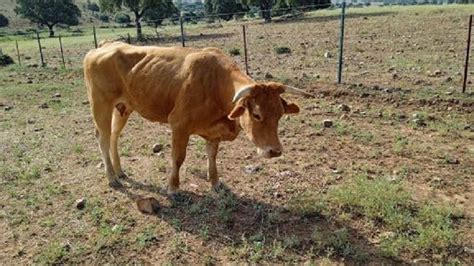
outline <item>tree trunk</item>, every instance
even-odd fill
[[[137,40],[141,40],[142,38],[142,30],[140,21],[140,17],[136,15],[136,21],[135,19],[136,24],[137,36]]]
[[[272,0],[261,0],[260,5],[262,17],[264,18],[266,24],[267,23],[271,22],[271,16]]]
[[[53,26],[55,25],[47,25],[49,29],[49,37],[54,37],[54,33]]]

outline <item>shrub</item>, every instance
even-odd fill
[[[100,14],[99,19],[103,22],[109,22],[109,16],[104,14]]]
[[[229,54],[233,56],[237,56],[241,54],[240,51],[240,49],[238,48],[232,48],[229,50]]]
[[[114,18],[115,22],[122,24],[126,24],[131,22],[130,17],[128,14],[122,13],[117,13]]]
[[[8,26],[9,22],[8,18],[3,15],[4,14],[0,14],[0,27],[4,27]]]
[[[1,54],[0,57],[0,66],[8,66],[6,65],[12,64],[14,63],[13,59],[9,56],[5,54]]]
[[[99,6],[95,3],[88,3],[87,5],[87,9],[93,12],[99,12],[100,10]]]
[[[291,53],[291,49],[288,47],[275,47],[274,49],[277,54],[287,54]]]

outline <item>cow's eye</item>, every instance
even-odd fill
[[[258,121],[262,121],[262,117],[258,114],[253,114],[254,119]]]

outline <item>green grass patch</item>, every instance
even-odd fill
[[[359,177],[348,184],[333,189],[328,192],[328,200],[337,207],[339,212],[356,216],[360,216],[382,226],[389,233],[384,236],[381,242],[381,250],[384,255],[391,256],[397,256],[403,252],[421,253],[426,252],[438,254],[444,253],[448,247],[456,245],[457,241],[457,235],[453,223],[454,219],[459,216],[459,211],[443,207],[438,207],[426,202],[418,203],[414,201],[409,193],[405,191],[400,183],[394,183],[382,178],[371,180],[365,177]]]
[[[55,242],[53,242],[48,245],[39,255],[36,259],[36,263],[40,264],[41,265],[52,265],[61,264],[64,257],[68,255],[69,251],[66,245],[60,245],[62,244]]]

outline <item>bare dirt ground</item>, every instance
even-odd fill
[[[107,187],[84,88],[80,59],[86,50],[80,45],[69,51],[77,56],[65,71],[54,67],[36,68],[14,66],[0,69],[1,115],[0,264],[109,263],[127,263],[220,264],[234,262],[272,263],[433,263],[470,264],[473,259],[473,236],[474,108],[471,82],[466,95],[459,92],[467,15],[474,11],[473,7],[405,7],[351,12],[347,21],[345,85],[335,85],[338,19],[333,16],[316,17],[294,22],[276,22],[271,25],[249,24],[249,42],[251,74],[258,80],[270,79],[295,84],[316,95],[316,99],[287,97],[301,105],[302,113],[281,119],[280,134],[286,153],[281,157],[267,161],[258,157],[252,144],[242,135],[235,141],[221,145],[218,161],[221,179],[230,191],[219,193],[211,192],[209,182],[205,180],[206,162],[204,141],[196,137],[191,139],[181,179],[182,196],[178,202],[171,202],[162,194],[169,171],[170,132],[166,125],[152,124],[134,114],[124,131],[120,146],[123,167],[130,177],[123,181],[126,189],[114,190]],[[199,25],[188,30],[189,46],[216,46],[227,50],[241,45],[239,25],[212,29]],[[153,195],[162,207],[156,215],[143,215],[136,209],[135,198]],[[276,55],[274,47],[290,47],[291,54]],[[162,152],[153,154],[152,147],[156,142],[165,145]],[[321,122],[331,118],[333,126],[325,129]],[[76,200],[85,199],[84,209],[77,209]]]

